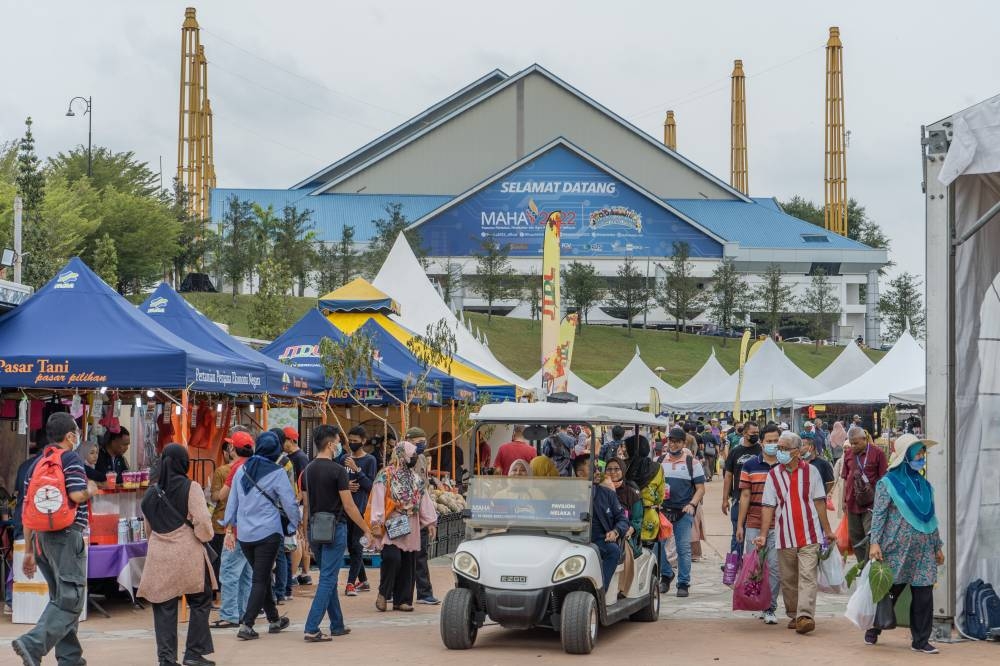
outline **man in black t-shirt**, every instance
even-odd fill
[[[324,642],[330,639],[319,630],[324,615],[329,614],[331,635],[340,636],[351,632],[345,625],[336,589],[340,570],[347,545],[347,527],[344,515],[361,528],[370,543],[373,538],[351,495],[347,470],[333,460],[343,452],[339,428],[328,425],[320,425],[312,432],[317,457],[305,468],[302,478],[305,518],[310,524],[309,534],[313,553],[320,571],[319,583],[305,625],[305,641],[310,642]],[[331,542],[321,543],[314,541],[311,516],[321,513],[333,514],[335,523]]]
[[[762,454],[762,449],[759,443],[759,425],[753,422],[747,422],[743,430],[743,439],[740,444],[731,449],[725,463],[722,506],[722,515],[729,515],[732,523],[731,551],[739,552],[739,545],[736,539],[736,526],[738,521],[740,496],[739,481],[743,463],[752,458]]]
[[[816,441],[814,437],[803,437],[801,445],[801,459],[806,461],[816,467],[819,472],[824,484],[825,492],[829,495],[835,481],[835,474],[832,466],[826,459],[821,456],[817,455]]]

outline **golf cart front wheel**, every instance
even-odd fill
[[[650,588],[647,603],[643,608],[632,615],[630,619],[634,621],[649,622],[656,622],[659,618],[660,602],[659,582],[655,567],[651,573]]]
[[[442,640],[446,648],[453,650],[459,650],[470,649],[476,640],[478,628],[474,620],[475,607],[473,594],[469,589],[461,588],[454,588],[447,593],[444,600],[440,616],[440,631]]]
[[[584,591],[573,591],[566,596],[563,602],[561,616],[561,637],[564,650],[570,654],[590,654],[596,641],[598,626],[598,611],[595,597]]]

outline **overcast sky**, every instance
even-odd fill
[[[481,2],[266,2],[213,0],[198,5],[201,39],[210,62],[209,91],[215,116],[215,160],[220,187],[287,187],[496,67],[510,74],[536,62],[659,138],[666,108],[677,111],[679,151],[727,181],[729,165],[729,78],[734,58],[742,58],[747,76],[750,194],[786,198],[797,193],[823,203],[824,46],[829,25],[840,25],[844,45],[849,195],[858,199],[892,237],[892,257],[903,271],[925,272],[919,127],[999,92],[1000,61],[995,52],[1000,2],[839,2],[834,9],[800,1],[766,2]],[[157,169],[162,155],[165,185],[175,171],[181,23],[187,2],[81,2],[0,0],[0,50],[5,94],[0,95],[0,142],[21,136],[24,116],[32,115],[39,153],[44,157],[86,141],[86,119],[64,117],[71,96],[94,96],[94,143],[133,152]]]

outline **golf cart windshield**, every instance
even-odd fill
[[[496,529],[525,528],[552,531],[578,532],[589,529],[589,517],[592,483],[590,479],[550,477],[528,477],[476,476],[471,481],[468,494],[469,526],[478,529]]]

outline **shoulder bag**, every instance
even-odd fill
[[[291,522],[279,498],[274,498],[260,487],[255,480],[244,472],[244,476],[250,480],[253,485],[268,501],[278,512],[282,531],[282,536],[291,536],[294,532],[289,531]]]
[[[173,513],[175,517],[179,518],[194,531],[194,526],[192,522],[181,514],[169,501],[162,489],[157,483],[152,486],[155,491],[159,500]],[[219,556],[209,543],[201,542],[204,548],[209,561],[213,564],[217,561]]]
[[[865,474],[865,468],[870,451],[870,447],[866,449],[864,460],[860,461],[857,455],[853,456],[855,467],[852,480],[853,490],[853,499],[859,508],[866,508],[874,505],[874,487]]]
[[[329,544],[333,542],[336,528],[338,522],[335,514],[328,512],[318,512],[310,514],[309,529],[309,537],[311,541],[320,544]]]

